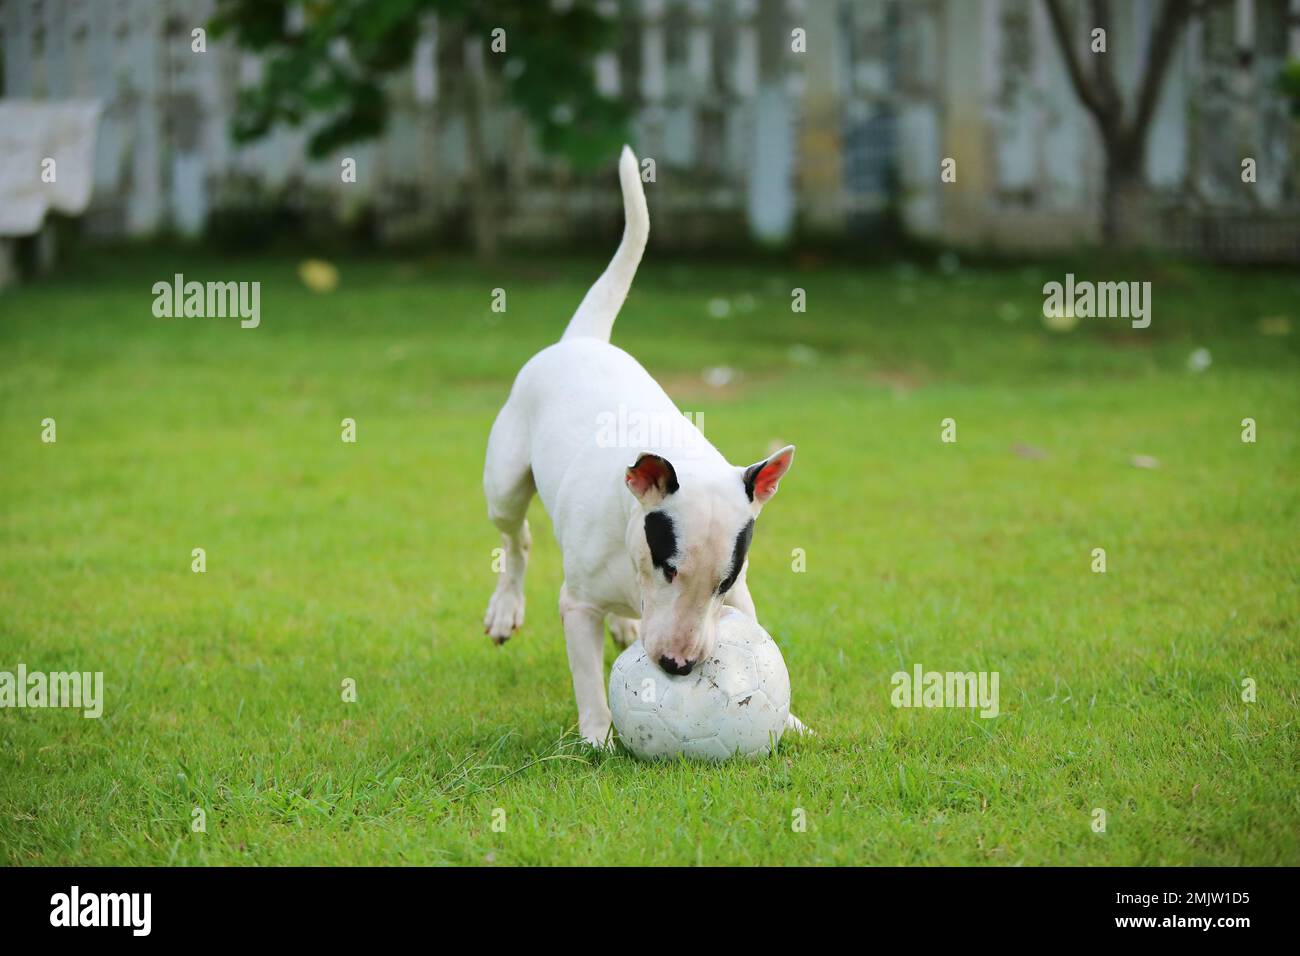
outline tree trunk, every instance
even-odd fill
[[[1101,229],[1103,242],[1107,247],[1130,248],[1143,245],[1149,235],[1150,194],[1144,175],[1143,152],[1123,142],[1108,141],[1106,145],[1106,165]]]
[[[1224,4],[1228,0],[1164,0],[1150,30],[1145,57],[1145,70],[1139,81],[1136,102],[1130,114],[1123,103],[1108,59],[1093,59],[1091,74],[1080,59],[1080,40],[1072,17],[1062,0],[1043,0],[1070,81],[1081,102],[1097,122],[1106,155],[1106,165],[1101,227],[1103,240],[1107,246],[1130,247],[1143,244],[1152,236],[1150,192],[1143,176],[1145,139],[1159,100],[1161,88],[1183,31],[1190,19],[1210,6]],[[1111,21],[1109,0],[1092,0],[1091,20],[1105,28]]]

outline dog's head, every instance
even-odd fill
[[[625,474],[626,485],[640,505],[628,527],[628,546],[640,580],[642,601],[641,638],[648,656],[669,674],[685,674],[713,651],[716,622],[726,594],[743,574],[756,518],[764,504],[773,497],[793,458],[794,446],[788,446],[748,468],[737,467],[716,477],[698,478],[681,485],[672,463],[657,455],[643,452]]]

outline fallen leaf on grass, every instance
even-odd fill
[[[1013,452],[1019,457],[1031,460],[1041,460],[1049,457],[1048,453],[1044,450],[1035,446],[1019,443],[1013,446]]]

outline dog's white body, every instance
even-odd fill
[[[525,516],[533,492],[540,495],[562,550],[565,581],[559,600],[579,714],[579,731],[595,746],[607,743],[610,726],[603,670],[604,623],[607,617],[616,640],[627,646],[638,636],[638,618],[647,621],[646,644],[670,666],[689,667],[712,647],[712,623],[724,602],[756,617],[744,577],[751,522],[790,463],[793,447],[747,470],[731,465],[676,408],[665,392],[633,357],[608,342],[613,323],[626,296],[649,234],[648,213],[635,156],[625,147],[619,164],[626,219],[624,237],[609,267],[584,298],[560,341],[534,356],[520,372],[490,434],[483,478],[490,517],[503,534],[506,562],[485,616],[485,631],[501,644],[524,622],[524,580],[530,537]],[[670,529],[672,578],[649,552],[646,514],[661,510]],[[650,428],[636,448],[610,440],[606,422],[613,417],[674,424],[673,428]],[[744,548],[732,540],[748,520]],[[636,464],[646,476],[627,466],[641,452]],[[741,566],[728,575],[727,560]],[[793,729],[804,728],[791,716]]]
[[[735,480],[734,468],[704,439],[698,430],[678,411],[664,391],[632,356],[609,343],[587,338],[566,339],[539,352],[520,371],[498,427],[512,431],[511,441],[529,461],[536,489],[550,517],[562,551],[566,591],[570,599],[585,602],[610,613],[637,619],[641,614],[641,591],[634,564],[629,560],[624,533],[639,504],[618,479],[640,450],[669,456],[683,485],[711,471]],[[687,443],[602,446],[600,421],[623,405],[628,418],[661,421],[680,419]]]

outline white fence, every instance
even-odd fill
[[[871,215],[893,205],[914,234],[958,241],[1036,246],[1095,235],[1103,155],[1090,119],[1075,99],[1038,0],[606,0],[599,6],[619,23],[619,45],[596,62],[598,84],[632,104],[637,151],[656,160],[656,235],[700,240],[741,230],[778,240],[792,231],[835,235],[871,227]],[[214,209],[286,195],[345,217],[368,205],[389,237],[431,229],[464,215],[468,161],[459,86],[466,62],[483,48],[452,49],[433,18],[424,23],[414,64],[392,81],[393,116],[384,137],[319,161],[307,160],[303,130],[279,130],[255,145],[235,145],[228,136],[236,91],[259,77],[260,61],[214,39],[203,54],[191,52],[191,30],[208,23],[214,0],[0,0],[4,95],[35,98],[100,97],[105,103],[88,225],[97,234],[139,236],[170,228],[185,234],[200,233]],[[1174,208],[1193,216],[1223,210],[1259,216],[1295,214],[1300,205],[1296,126],[1271,84],[1287,55],[1300,56],[1300,0],[1235,0],[1192,27],[1179,50],[1151,132],[1147,175]],[[579,177],[538,152],[521,117],[499,102],[484,117],[491,174],[508,236],[555,236],[586,217],[618,218],[609,178]],[[1123,79],[1135,78],[1158,0],[1118,3],[1111,46]],[[1245,190],[1238,174],[1243,155],[1257,159],[1258,183]],[[342,156],[358,161],[357,183],[340,183]],[[944,157],[959,161],[958,183],[939,181]],[[807,53],[792,50],[791,30],[806,30]],[[1082,37],[1089,27],[1082,3],[1074,5]]]

